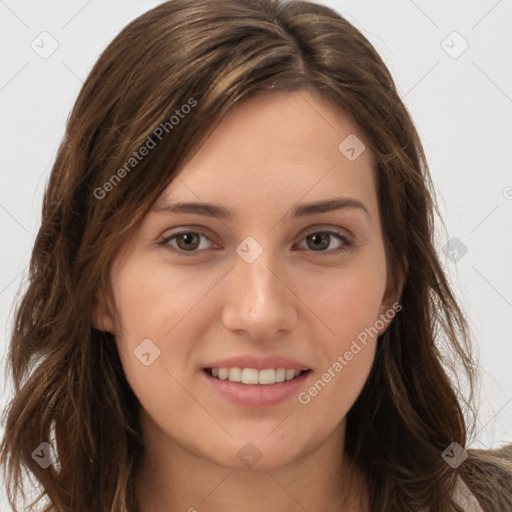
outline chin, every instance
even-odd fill
[[[286,466],[301,456],[296,450],[296,446],[292,446],[291,442],[284,442],[279,439],[272,441],[263,437],[261,440],[248,441],[241,441],[237,439],[229,441],[230,446],[226,446],[220,454],[220,445],[218,450],[208,458],[213,462],[226,468],[237,471],[250,470],[270,470]]]

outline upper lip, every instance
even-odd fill
[[[206,365],[205,368],[233,368],[237,367],[242,368],[252,368],[257,370],[283,368],[297,370],[309,370],[310,368],[292,359],[276,355],[268,356],[262,356],[245,355],[241,356],[226,358],[212,362]]]

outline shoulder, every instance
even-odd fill
[[[468,449],[468,458],[458,469],[460,477],[456,490],[459,496],[459,502],[468,512],[479,511],[478,504],[483,512],[512,511],[512,444],[497,450],[482,450]]]

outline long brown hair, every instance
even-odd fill
[[[475,378],[468,325],[452,293],[434,247],[434,215],[437,211],[426,159],[414,124],[383,61],[366,38],[334,10],[312,2],[276,0],[171,0],[151,10],[130,23],[104,51],[85,82],[71,114],[45,193],[41,224],[31,257],[28,286],[17,308],[8,361],[16,392],[7,409],[1,460],[7,467],[9,499],[12,505],[19,490],[23,496],[22,470],[28,470],[49,502],[44,511],[75,512],[137,512],[133,481],[144,446],[138,416],[140,404],[127,382],[112,335],[93,329],[91,316],[100,292],[113,307],[108,282],[109,267],[119,248],[188,158],[192,156],[231,108],[252,95],[271,90],[296,91],[309,88],[343,108],[361,128],[376,159],[379,204],[390,278],[396,290],[400,290],[399,275],[405,276],[401,297],[402,311],[393,319],[386,336],[380,337],[370,378],[347,417],[346,452],[367,478],[371,512],[461,510],[450,499],[457,475],[462,475],[489,511],[512,504],[512,497],[485,496],[489,471],[504,481],[512,475],[511,463],[491,452],[468,450],[469,458],[455,471],[440,456],[453,441],[465,448],[469,429],[464,418],[470,414]],[[43,469],[33,455],[45,441],[55,447],[57,463]],[[151,139],[155,144],[144,158],[133,157]],[[459,389],[450,373],[464,380]]]

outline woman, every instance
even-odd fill
[[[467,324],[449,287],[433,245],[433,196],[425,155],[411,119],[382,60],[364,36],[333,10],[310,2],[173,0],[154,8],[128,25],[103,53],[85,83],[71,115],[45,194],[42,223],[32,255],[29,285],[17,313],[10,354],[16,394],[9,407],[1,458],[15,487],[25,467],[39,480],[50,511],[269,510],[415,511],[512,510],[512,467],[510,453],[464,449],[469,429],[463,416],[472,399],[474,372]],[[467,400],[447,375],[449,358],[470,384]],[[444,340],[442,353],[434,343]]]

